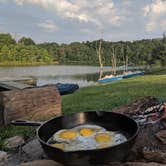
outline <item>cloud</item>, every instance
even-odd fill
[[[84,22],[88,21],[88,16],[83,13],[79,13],[80,11],[80,7],[74,3],[69,2],[71,1],[65,0],[56,1],[54,0],[14,0],[18,5],[29,4],[38,5],[48,10],[52,10],[59,14],[60,16],[70,18],[77,19],[81,21],[86,21]]]
[[[56,24],[52,21],[50,20],[46,20],[45,22],[41,22],[37,24],[39,27],[43,29],[47,32],[54,32],[59,30],[59,29]]]
[[[162,30],[164,30],[166,23],[165,25],[166,20],[165,22],[166,14],[166,1],[164,0],[153,0],[151,4],[146,5],[143,9],[143,14],[146,19],[147,17],[147,22],[145,26],[147,32],[148,31],[153,31],[159,28]]]
[[[121,9],[118,8],[113,1],[114,0],[82,0],[59,0],[61,1],[53,0],[13,0],[19,5],[30,4],[39,6],[47,10],[49,10],[53,11],[60,16],[64,18],[76,20],[82,22],[89,23],[89,22],[94,24],[99,27],[103,27],[106,25],[110,25],[117,26],[121,25],[124,20],[124,17],[122,13],[121,14]]]

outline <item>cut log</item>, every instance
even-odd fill
[[[4,125],[8,124],[13,120],[21,119],[28,120],[45,120],[56,116],[61,115],[61,98],[59,92],[55,87],[56,86],[42,86],[44,87],[39,87],[24,89],[18,90],[4,91],[0,92],[0,124],[4,124]]]

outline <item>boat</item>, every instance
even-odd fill
[[[136,71],[134,72],[130,71],[128,72],[124,72],[123,74],[123,78],[129,78],[137,76],[145,74],[144,73],[144,71]]]
[[[123,75],[116,75],[116,61],[115,50],[113,47],[113,54],[112,52],[113,56],[112,59],[112,63],[113,71],[112,69],[113,74],[104,76],[105,77],[101,77],[101,73],[100,76],[100,77],[97,82],[102,83],[106,83],[114,81],[122,80],[123,79]],[[98,53],[99,51],[99,56],[100,68],[103,68],[103,64],[101,67],[102,62],[101,64],[101,54],[99,50]],[[100,48],[101,51],[101,44],[99,48]]]
[[[65,83],[67,84],[60,83],[59,83],[55,84],[55,85],[59,91],[60,95],[65,95],[70,94],[74,92],[78,89],[79,89],[79,85],[77,84],[71,84]]]
[[[141,75],[145,74],[144,73],[144,71],[128,71],[128,60],[129,62],[128,56],[123,54],[124,63],[124,67],[123,78],[129,78]],[[123,47],[123,51],[124,53],[124,49]]]
[[[111,75],[106,75],[106,76],[100,79],[98,79],[98,82],[101,83],[106,83],[114,81],[121,80],[123,79],[123,75],[115,75],[117,76]]]

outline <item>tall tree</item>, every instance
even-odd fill
[[[17,44],[16,43],[16,42],[12,37],[10,34],[4,34],[0,33],[0,48],[5,45]]]
[[[24,45],[35,45],[35,42],[30,38],[23,37],[17,42]]]

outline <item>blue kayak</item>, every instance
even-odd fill
[[[136,71],[134,72],[128,72],[123,75],[123,78],[129,78],[141,75],[145,74],[144,73],[144,71]]]
[[[99,83],[106,83],[114,81],[121,80],[123,79],[123,76],[121,75],[114,76],[110,75],[112,76],[106,76],[103,78],[98,80]]]
[[[79,85],[77,84],[67,84],[57,83],[56,86],[59,91],[60,95],[64,95],[73,93],[75,91],[78,89],[79,89]]]

